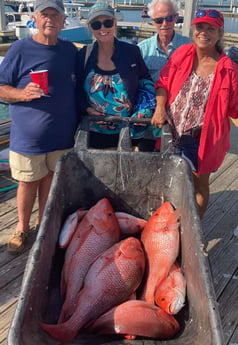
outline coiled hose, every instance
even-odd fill
[[[2,188],[0,188],[0,192],[3,192],[11,190],[18,187],[18,183],[16,183],[16,184]],[[9,160],[5,159],[0,159],[0,163],[9,163]]]

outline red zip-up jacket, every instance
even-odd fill
[[[198,153],[198,173],[201,174],[209,173],[219,168],[223,161],[226,153],[230,148],[230,124],[229,117],[238,118],[238,65],[233,62],[229,57],[222,53],[217,65],[205,112]],[[191,73],[196,53],[196,46],[193,44],[185,44],[178,48],[173,54],[161,71],[159,80],[155,83],[155,88],[161,87],[167,90],[168,97],[167,106],[172,103],[186,80]]]

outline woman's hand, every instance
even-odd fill
[[[86,110],[89,116],[90,115],[105,115],[103,113],[98,111],[93,107],[91,106],[90,108],[89,106]]]
[[[86,110],[89,116],[90,115],[96,115],[100,116],[104,115],[103,113],[98,111],[93,107],[91,106],[92,107],[88,107]],[[106,124],[106,122],[104,121],[98,121],[94,123],[102,124]]]
[[[167,122],[171,125],[172,124],[170,119],[166,112],[165,107],[161,107],[157,105],[155,109],[155,111],[151,120],[151,124],[157,127],[162,128],[165,123],[166,122]]]

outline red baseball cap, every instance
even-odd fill
[[[191,22],[191,26],[201,23],[207,23],[217,28],[223,28],[224,30],[224,18],[222,13],[218,11],[213,9],[205,10],[202,9],[197,11],[194,19],[192,23]]]

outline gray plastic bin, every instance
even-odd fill
[[[165,201],[170,201],[181,213],[181,249],[180,258],[187,282],[187,300],[186,305],[177,317],[182,325],[181,331],[176,338],[165,341],[139,338],[135,340],[129,340],[116,336],[80,335],[68,344],[93,345],[168,345],[224,345],[219,315],[211,277],[207,254],[204,249],[200,221],[197,210],[190,168],[184,160],[174,154],[166,154],[135,152],[127,151],[128,145],[123,144],[126,131],[122,130],[118,151],[101,151],[87,149],[88,132],[81,130],[74,150],[62,156],[58,163],[41,226],[27,263],[18,304],[9,331],[7,341],[8,345],[53,345],[60,344],[41,329],[38,322],[56,323],[62,303],[59,292],[60,276],[65,251],[58,249],[58,239],[61,226],[68,215],[80,207],[89,208],[102,198],[107,196],[116,211],[123,211],[146,219]]]

